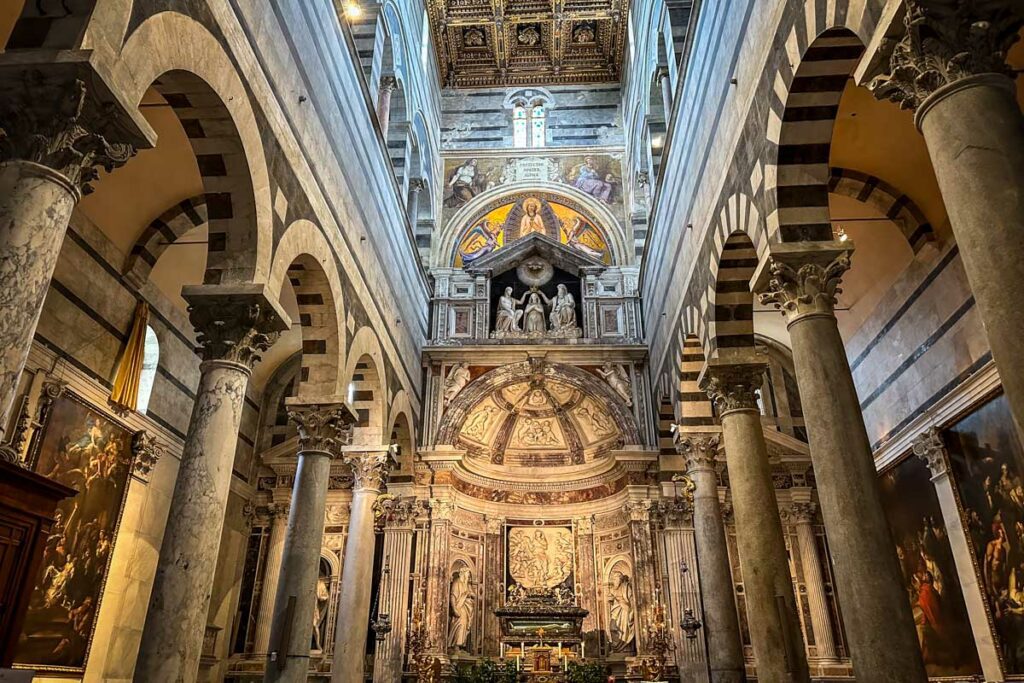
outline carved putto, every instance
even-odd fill
[[[606,362],[597,372],[605,379],[612,388],[623,400],[628,407],[633,405],[631,383],[625,369],[620,365]]]
[[[449,404],[469,383],[471,379],[468,363],[463,362],[454,366],[450,372],[446,380],[444,390],[444,401],[445,405]]]
[[[529,47],[535,47],[540,43],[541,39],[540,31],[534,25],[528,25],[525,27],[520,29],[517,35],[517,39],[520,44]]]

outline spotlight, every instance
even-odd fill
[[[359,19],[362,15],[362,8],[356,3],[350,2],[345,4],[344,14],[349,21]]]

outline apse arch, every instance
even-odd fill
[[[446,224],[442,230],[440,239],[435,241],[431,262],[435,268],[450,268],[454,262],[454,255],[465,232],[487,215],[490,211],[529,196],[568,206],[589,219],[604,235],[610,250],[612,265],[631,265],[634,259],[621,224],[611,211],[597,200],[583,192],[565,184],[546,182],[522,182],[508,184],[479,194],[458,210]]]

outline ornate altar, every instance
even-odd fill
[[[558,588],[525,589],[519,586],[512,586],[520,589],[512,591],[505,606],[494,611],[500,623],[501,650],[503,658],[515,660],[519,669],[527,673],[530,683],[544,683],[562,680],[560,675],[569,662],[580,661],[584,658],[582,624],[589,611],[576,605],[573,595]]]

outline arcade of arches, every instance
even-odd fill
[[[412,0],[5,0],[0,18],[0,680],[440,683],[444,681],[745,683],[1003,681],[1024,679],[1024,315],[1018,299],[1024,280],[1024,6],[1017,0],[590,0],[583,2]]]

